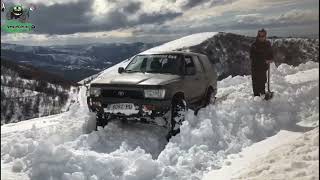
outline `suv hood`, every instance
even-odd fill
[[[99,78],[91,82],[93,84],[119,84],[138,85],[162,85],[170,83],[179,79],[181,77],[177,75],[168,74],[164,74],[144,73],[121,73],[123,74],[111,75],[106,75]]]

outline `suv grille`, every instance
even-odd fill
[[[107,97],[124,98],[141,99],[145,98],[144,97],[144,95],[142,91],[130,90],[102,90],[101,95],[103,97]]]

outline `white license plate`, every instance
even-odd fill
[[[117,104],[114,104],[108,105],[106,109],[111,111],[116,110],[130,110],[134,109],[134,105],[130,103],[121,103]]]
[[[114,113],[122,113],[128,115],[138,113],[139,110],[136,110],[134,104],[128,103],[121,103],[117,104],[113,104],[106,106],[108,107],[104,109],[105,112]]]

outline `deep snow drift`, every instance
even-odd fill
[[[311,131],[304,134],[298,138],[293,140],[288,143],[276,148],[271,151],[264,157],[253,162],[251,166],[238,177],[238,179],[262,179],[267,176],[269,180],[270,179],[288,179],[292,180],[313,179],[319,179],[319,128]]]
[[[241,153],[229,155],[227,161],[226,159],[225,164],[220,170],[214,170],[204,176],[203,180],[219,179],[256,180],[264,179],[265,180],[281,179],[300,180],[304,179],[306,180],[319,179],[319,127],[315,129],[307,132],[301,135],[301,133],[293,132],[282,130],[276,135],[254,144],[244,149]]]
[[[318,126],[319,110],[319,85],[318,81],[319,63],[309,62],[296,67],[289,66],[284,64],[277,67],[271,65],[271,89],[276,93],[272,101],[265,101],[258,97],[252,98],[251,81],[251,76],[239,76],[226,78],[218,83],[218,96],[227,98],[215,106],[209,106],[200,110],[198,116],[194,116],[193,111],[188,111],[186,119],[181,128],[181,133],[172,138],[167,145],[164,138],[163,130],[157,127],[144,125],[127,125],[115,122],[96,132],[85,134],[86,130],[90,124],[91,116],[86,106],[85,88],[81,89],[79,96],[79,103],[73,105],[70,111],[62,114],[32,120],[27,122],[1,126],[1,179],[33,179],[37,180],[50,179],[88,179],[92,180],[101,179],[137,180],[164,179],[168,180],[185,179],[201,179],[204,174],[211,170],[220,168],[224,163],[224,159],[230,154],[239,152],[244,148],[275,134],[282,129],[294,130],[296,123]]]

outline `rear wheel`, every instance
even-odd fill
[[[183,96],[175,96],[172,101],[171,108],[171,117],[169,131],[166,137],[168,141],[173,136],[174,136],[180,132],[180,127],[185,119],[185,113],[187,110],[187,105],[185,100]]]
[[[216,97],[215,96],[214,90],[211,88],[209,88],[206,95],[205,100],[205,106],[207,106],[211,104],[215,104]]]

